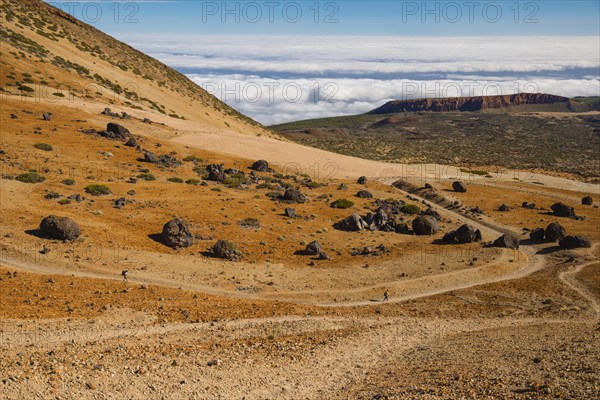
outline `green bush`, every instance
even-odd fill
[[[402,206],[401,211],[407,214],[417,214],[420,212],[420,208],[416,205],[412,204],[406,204]]]
[[[172,178],[168,178],[167,181],[175,183],[182,183],[184,182],[183,179],[176,177],[170,177]]]
[[[70,186],[74,185],[76,183],[75,180],[71,179],[66,179],[61,182],[64,184]]]
[[[71,200],[66,198],[64,199],[62,199],[58,201],[58,204],[62,205],[66,205],[71,203]]]
[[[274,187],[275,186],[270,183],[268,183],[264,182],[266,183],[261,183],[256,186],[257,189],[268,189],[272,190]]]
[[[44,181],[45,177],[42,175],[34,171],[29,171],[31,172],[24,173],[17,176],[16,179],[17,180],[24,183],[39,183]]]
[[[85,191],[89,194],[97,196],[100,195],[104,195],[111,194],[110,190],[107,186],[98,184],[91,184],[93,185],[88,185],[85,189]]]
[[[146,172],[138,175],[137,178],[148,181],[152,181],[156,180],[156,177],[151,173]]]
[[[222,192],[222,189],[219,187],[214,187],[210,190],[217,192]]]
[[[312,181],[308,183],[305,185],[309,188],[314,189],[322,186],[321,184],[317,182]]]
[[[198,157],[194,155],[190,155],[183,158],[183,161],[188,162],[195,162],[193,161],[202,162],[203,160],[203,159]]]
[[[34,92],[34,89],[30,87],[25,85],[22,85],[18,87],[18,91],[19,90],[23,92]]]
[[[237,173],[239,174],[231,175],[227,176],[224,180],[223,183],[227,186],[231,188],[239,188],[244,184],[246,180],[244,175],[241,173]]]
[[[65,97],[65,95],[64,94],[60,92],[57,92],[52,94],[55,96],[58,97]]]
[[[274,173],[274,177],[278,179],[285,179],[286,177],[285,175],[280,173],[276,173],[275,175]]]
[[[334,208],[346,209],[351,207],[355,205],[354,204],[352,201],[345,199],[338,199],[331,203],[331,207]]]
[[[187,184],[192,185],[196,185],[200,184],[201,181],[197,179],[189,179],[184,182]]]
[[[277,198],[284,194],[281,192],[276,191],[266,192],[266,196],[272,198]]]
[[[34,147],[41,150],[48,151],[52,151],[53,149],[52,145],[45,143],[37,143],[33,145],[35,146]]]

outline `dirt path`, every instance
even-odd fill
[[[559,279],[574,291],[589,302],[594,315],[593,320],[595,322],[600,320],[600,303],[592,292],[576,279],[576,275],[583,269],[591,265],[597,264],[598,260],[577,265],[573,268],[566,271],[562,271],[559,275]]]

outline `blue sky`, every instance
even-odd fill
[[[566,96],[600,95],[600,1],[402,1],[398,0],[340,1],[276,1],[268,0],[246,1],[103,1],[64,1],[51,3],[180,71],[209,92],[243,113],[265,124],[328,116],[364,113],[392,99],[491,95],[524,92],[543,92]]]
[[[554,1],[550,0],[534,1],[418,1],[380,0],[358,1],[347,0],[327,1],[304,0],[286,1],[256,0],[244,1],[149,0],[145,1],[62,1],[49,2],[110,34],[147,33],[227,34],[364,35],[434,36],[493,35],[600,35],[600,1]]]

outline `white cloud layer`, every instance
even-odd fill
[[[120,38],[135,47],[188,74],[194,81],[235,108],[265,124],[301,119],[366,112],[391,99],[506,94],[521,92],[546,92],[565,96],[586,95],[600,95],[600,37],[470,37],[466,38],[418,37],[305,37],[145,35]]]

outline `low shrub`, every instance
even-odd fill
[[[107,186],[98,184],[91,184],[93,185],[88,185],[85,189],[85,191],[89,194],[97,196],[102,195],[106,195],[111,194],[110,190]]]
[[[420,208],[416,205],[412,204],[406,204],[402,206],[401,210],[403,213],[410,214],[417,214],[420,212]]]
[[[184,182],[187,184],[192,185],[196,185],[200,184],[201,181],[197,179],[189,179]]]
[[[167,181],[175,183],[182,183],[184,182],[183,179],[176,177],[171,177],[167,179]]]
[[[64,184],[70,186],[74,185],[76,183],[74,179],[66,179],[61,182]]]
[[[331,207],[334,208],[346,209],[351,207],[355,205],[354,204],[352,201],[345,199],[338,199],[331,203]]]
[[[34,147],[41,150],[48,151],[52,151],[53,149],[52,145],[45,143],[37,143],[33,145],[35,146]]]
[[[258,229],[262,226],[261,225],[259,220],[255,218],[245,218],[245,219],[238,221],[238,226],[239,225],[244,228],[254,229]]]
[[[141,179],[147,181],[152,181],[156,180],[156,177],[151,173],[145,172],[147,173],[142,173],[137,176],[138,179]]]
[[[18,175],[15,179],[21,182],[26,183],[39,183],[45,181],[45,177],[42,175],[34,171],[29,172]]]

